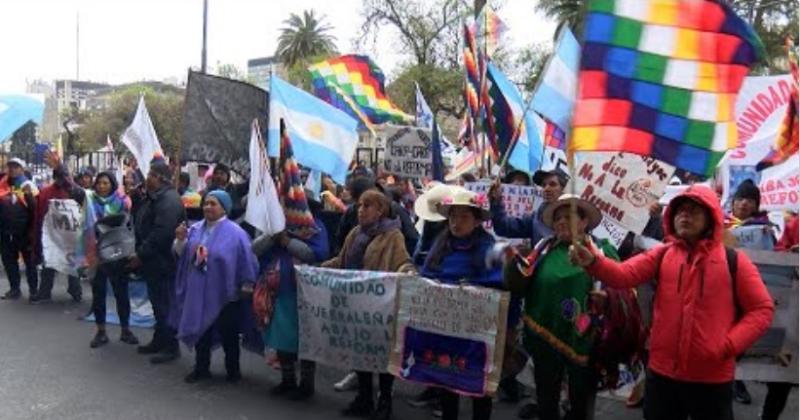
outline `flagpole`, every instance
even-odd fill
[[[207,69],[207,18],[208,4],[208,0],[203,0],[203,18],[202,41],[201,64],[201,73],[205,74]]]

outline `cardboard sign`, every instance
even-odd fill
[[[384,166],[387,171],[408,178],[415,179],[421,186],[423,178],[430,178],[432,171],[432,164],[431,131],[416,127],[388,127],[384,130],[386,147],[384,153]]]
[[[409,277],[401,274],[365,271],[324,269],[307,266],[297,266],[299,333],[299,357],[343,369],[385,373],[391,344],[391,336],[394,326],[396,285],[398,280]]]
[[[588,201],[600,210],[603,216],[626,229],[641,234],[649,219],[649,207],[661,197],[676,167],[649,157],[625,153],[609,152],[585,152],[576,154],[575,177],[571,182],[575,182],[575,191],[580,198]]]
[[[500,379],[504,348],[509,297],[508,292],[479,287],[445,285],[423,278],[415,277],[403,280],[398,287],[396,325],[389,366],[389,372],[403,379],[428,385],[443,387],[463,395],[474,396],[494,395]]]

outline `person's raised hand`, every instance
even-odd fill
[[[573,243],[569,248],[569,256],[570,262],[574,265],[582,267],[587,267],[591,265],[595,262],[596,256],[592,245],[590,241],[585,241],[582,243]]]

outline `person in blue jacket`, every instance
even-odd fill
[[[503,288],[502,265],[494,256],[499,253],[494,252],[495,239],[483,227],[482,223],[491,217],[486,197],[459,187],[452,187],[451,193],[443,198],[438,206],[439,213],[447,219],[447,228],[441,232],[435,241],[421,269],[421,275],[445,284],[467,284],[498,289]],[[441,390],[442,420],[456,420],[458,416],[459,399],[458,395],[448,390]],[[486,420],[490,418],[492,410],[492,398],[487,396],[473,398],[473,420]],[[520,315],[519,302],[513,303],[509,306],[508,325],[517,325]]]
[[[506,215],[498,183],[494,185],[490,193],[491,209],[491,217],[495,234],[507,238],[531,239],[531,246],[535,246],[541,239],[552,234],[552,230],[541,221],[541,214],[544,208],[550,203],[556,201],[563,191],[569,178],[567,174],[560,169],[547,170],[537,170],[533,177],[533,183],[541,187],[544,201],[538,209],[531,214],[518,218]]]

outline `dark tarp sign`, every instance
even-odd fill
[[[257,118],[262,128],[267,128],[268,104],[268,93],[258,87],[238,81],[191,71],[189,73],[184,110],[184,131],[181,155],[182,161],[195,161],[213,163],[223,163],[242,176],[249,178],[250,169],[249,160],[249,147],[252,120]]]

